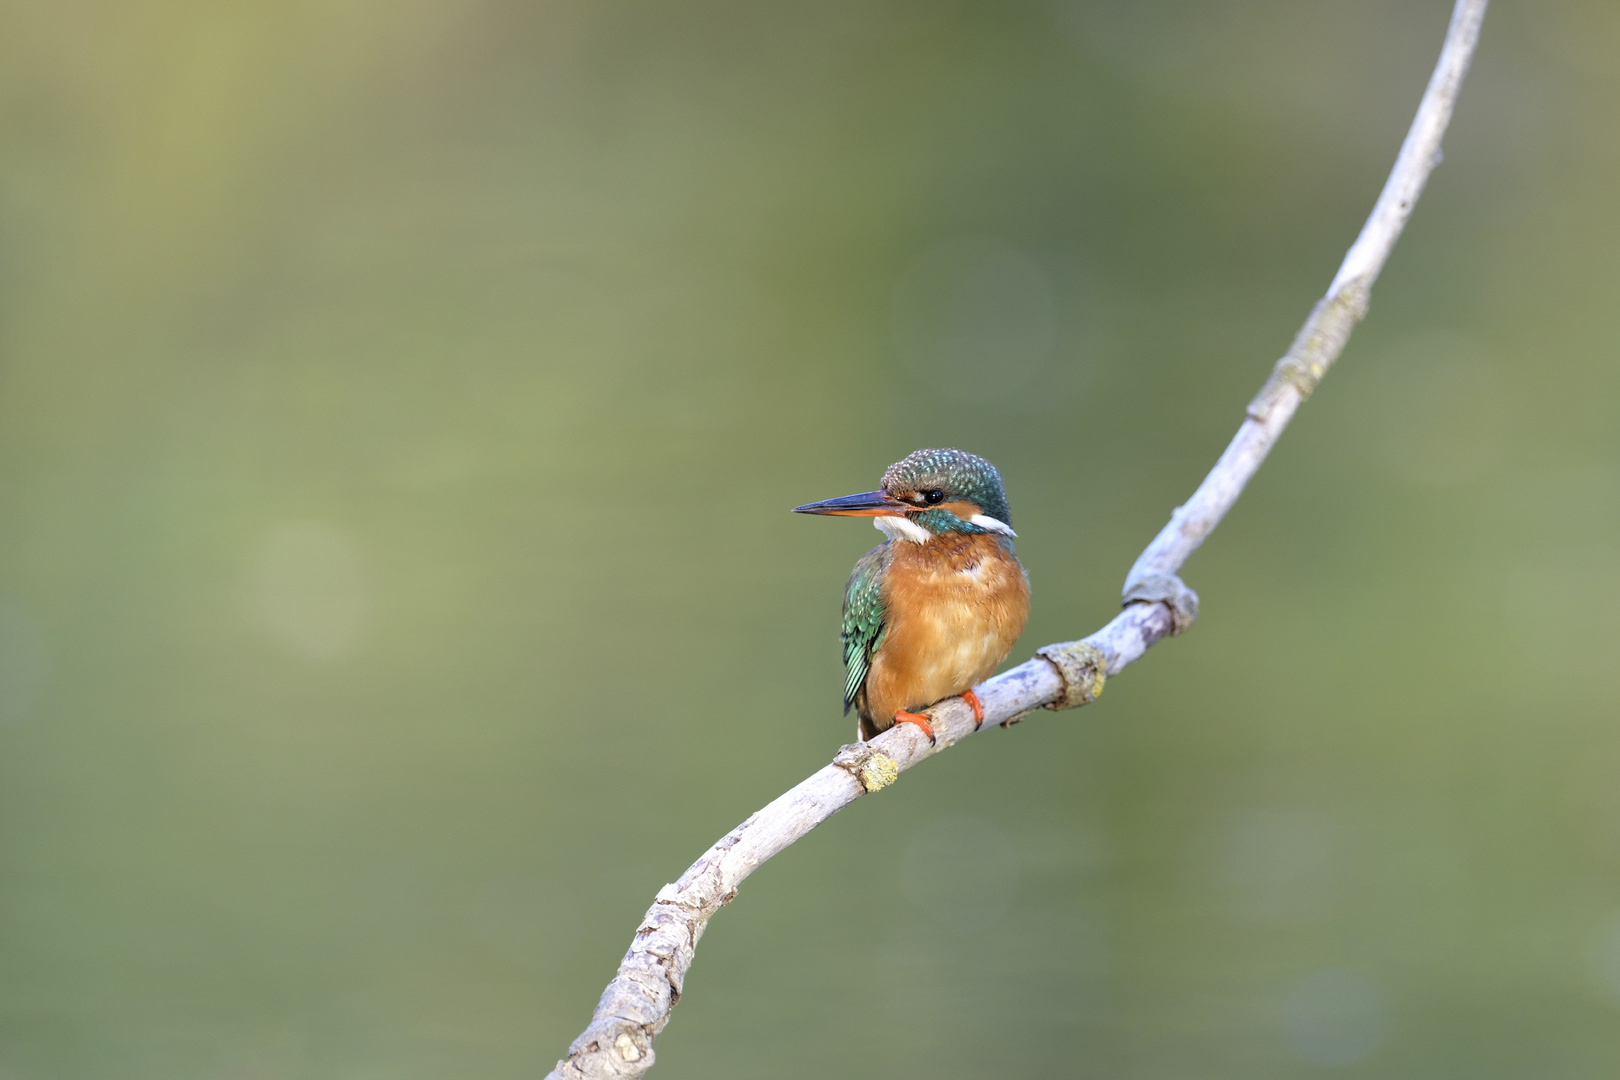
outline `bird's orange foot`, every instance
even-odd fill
[[[935,735],[929,719],[925,714],[913,713],[898,709],[894,715],[894,722],[896,726],[903,723],[908,723],[916,725],[928,736],[931,745],[936,743]]]
[[[975,731],[981,729],[984,719],[984,710],[981,701],[972,689],[968,689],[959,696],[971,707],[975,718]]]

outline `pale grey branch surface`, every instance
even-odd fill
[[[993,678],[978,688],[987,728],[1016,721],[1037,708],[1065,708],[1088,703],[1101,692],[1104,681],[1142,656],[1158,640],[1182,632],[1197,616],[1197,597],[1174,575],[1232,507],[1290,419],[1338,355],[1367,308],[1369,293],[1440,155],[1440,144],[1476,43],[1488,0],[1458,0],[1438,63],[1388,181],[1334,280],[1248,410],[1247,418],[1208,476],[1142,553],[1127,575],[1122,613],[1086,639],[1038,649],[1037,657]],[[900,772],[976,733],[972,712],[960,698],[952,698],[929,709],[938,742],[933,746],[915,725],[897,725],[867,743],[845,746],[829,764],[748,818],[704,853],[676,882],[661,889],[587,1026],[547,1080],[601,1080],[638,1077],[654,1064],[653,1040],[666,1025],[707,922],[757,867],[862,795],[891,784]]]

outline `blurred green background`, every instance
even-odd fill
[[[1450,12],[1445,0],[690,3],[33,3],[0,7],[0,1078],[538,1077],[579,1033],[655,891],[740,819],[825,762],[854,726],[839,715],[838,609],[846,571],[878,537],[861,522],[793,518],[791,505],[865,489],[913,447],[955,444],[989,456],[1004,472],[1036,605],[1016,658],[1104,623],[1132,559],[1212,463],[1371,208],[1430,70]],[[1620,409],[1619,8],[1607,0],[1497,3],[1437,173],[1352,345],[1227,522],[1185,570],[1205,617],[1112,683],[1101,704],[974,740],[844,813],[757,874],[710,929],[659,1053],[658,1077],[1610,1077],[1620,1071]]]

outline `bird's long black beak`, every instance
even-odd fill
[[[793,507],[794,513],[847,516],[897,516],[916,508],[879,490]]]

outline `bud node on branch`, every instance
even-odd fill
[[[1063,692],[1060,698],[1047,703],[1044,707],[1054,711],[1082,706],[1090,703],[1100,696],[1106,682],[1109,659],[1102,650],[1084,640],[1044,646],[1036,651],[1036,655],[1052,664],[1063,682]]]

